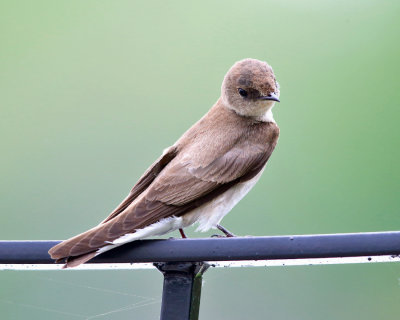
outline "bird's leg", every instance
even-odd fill
[[[219,230],[223,232],[226,236],[227,237],[236,237],[236,235],[235,235],[228,230],[222,226],[218,224],[217,227]]]
[[[182,238],[187,238],[187,237],[184,232],[182,228],[180,228],[179,231],[181,235]]]

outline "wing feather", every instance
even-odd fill
[[[160,158],[155,161],[142,176],[131,190],[129,194],[117,208],[105,219],[100,223],[102,224],[112,219],[118,215],[122,212],[150,185],[157,176],[172,159],[176,156],[177,152],[176,146],[172,146],[167,149]]]
[[[251,179],[262,169],[270,156],[276,144],[279,132],[278,126],[272,133],[274,138],[269,137],[258,143],[250,142],[247,136],[238,140],[234,144],[223,150],[204,166],[199,165],[194,159],[189,159],[175,148],[171,149],[152,165],[133,188],[130,194],[113,213],[98,226],[88,231],[63,242],[52,248],[49,252],[54,259],[58,259],[73,256],[79,256],[96,250],[119,238],[127,233],[132,233],[165,218],[173,216],[180,216],[201,205],[221,194],[235,184]]]

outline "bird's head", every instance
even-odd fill
[[[245,59],[235,63],[227,73],[222,84],[221,93],[222,100],[225,106],[233,110],[240,115],[250,117],[262,117],[274,106],[275,102],[279,102],[279,96],[280,94],[279,87],[272,69],[267,63],[254,59]]]

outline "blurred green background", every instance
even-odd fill
[[[400,66],[400,1],[353,1],[164,1],[92,1],[1,1],[0,6],[0,129],[1,164],[0,239],[64,239],[92,227],[106,216],[124,197],[148,165],[209,109],[219,96],[223,76],[235,61],[247,57],[269,61],[281,86],[281,103],[274,108],[274,116],[281,129],[279,143],[261,180],[253,190],[224,220],[224,226],[240,235],[269,235],[400,230],[399,164]],[[397,319],[400,300],[400,266],[396,264],[225,269],[209,270],[205,277],[200,316],[204,319]],[[158,319],[163,276],[156,271],[140,271],[0,272],[0,319]],[[189,235],[197,237],[209,236],[191,231]]]

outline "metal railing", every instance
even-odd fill
[[[188,239],[148,240],[136,241],[114,249],[96,257],[87,264],[80,266],[77,270],[97,266],[101,269],[105,269],[109,266],[131,268],[154,266],[164,274],[164,280],[160,320],[198,320],[201,291],[202,275],[210,266],[263,266],[272,265],[344,263],[400,262],[400,231],[388,232],[358,233],[315,235],[225,238]],[[62,266],[55,264],[46,251],[61,241],[0,241],[0,270],[18,269],[37,270],[40,265],[48,269],[58,269]]]

